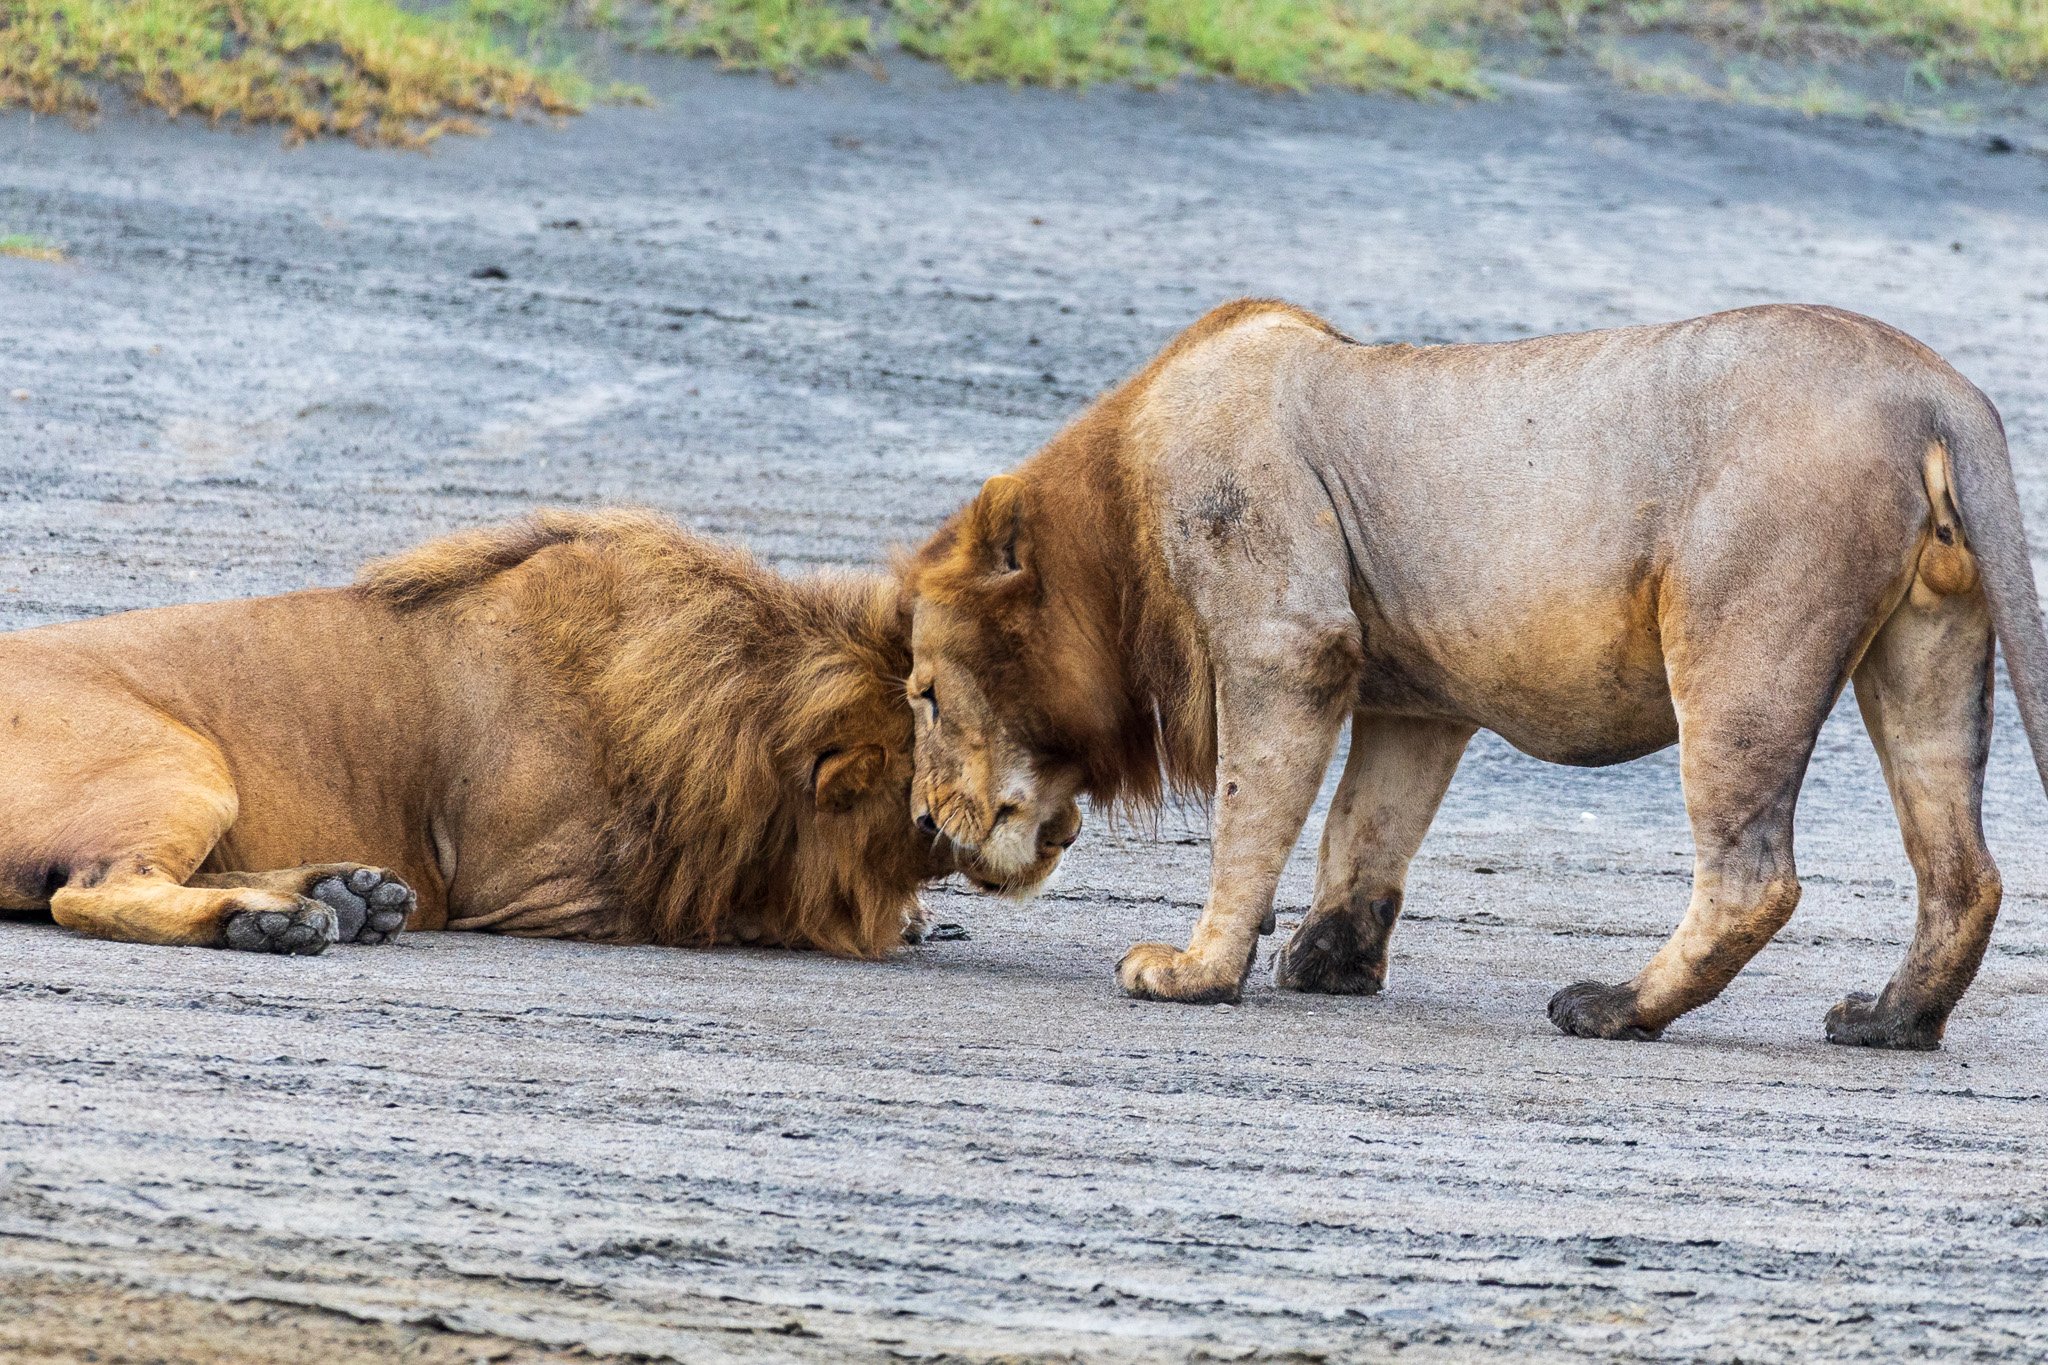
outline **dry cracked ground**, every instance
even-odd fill
[[[1648,1046],[1557,1037],[1542,1006],[1560,983],[1626,975],[1674,923],[1686,894],[1689,844],[1671,754],[1600,773],[1548,768],[1482,739],[1418,863],[1390,990],[1368,1001],[1277,994],[1263,962],[1241,1008],[1185,1009],[1120,999],[1110,965],[1137,938],[1182,934],[1199,904],[1207,844],[1199,819],[1088,834],[1055,893],[1025,907],[941,891],[935,911],[972,932],[869,967],[804,956],[607,949],[431,935],[306,961],[86,943],[43,923],[0,923],[0,1357],[25,1360],[652,1359],[2035,1360],[2048,1352],[2048,811],[2004,702],[1987,804],[2009,891],[1995,946],[1939,1054],[1842,1052],[1819,1041],[1827,1005],[1891,972],[1913,921],[1909,872],[1854,708],[1830,722],[1801,804],[1806,899],[1792,924],[1723,997]],[[915,69],[783,87],[674,64],[642,72],[662,102],[398,156],[114,116],[95,129],[0,118],[0,223],[64,243],[67,265],[0,259],[0,626],[345,579],[364,556],[541,503],[647,502],[790,564],[868,562],[921,531],[1208,305],[1241,292],[1290,296],[1368,339],[1482,339],[1668,318],[1772,299],[1820,300],[1882,315],[1940,348],[2003,406],[2042,563],[2048,547],[2048,160],[1971,141],[1534,84],[1480,107],[1264,97],[1218,88],[1065,96],[958,87]],[[1282,890],[1283,933],[1309,895],[1305,853]],[[371,687],[377,660],[308,639]]]

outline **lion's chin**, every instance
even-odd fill
[[[965,878],[977,891],[1015,901],[1026,901],[1035,897],[1052,881],[1057,869],[1057,861],[1053,866],[1040,869],[1032,869],[1005,881],[996,881],[974,873],[962,872]]]

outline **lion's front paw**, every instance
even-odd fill
[[[394,873],[381,868],[355,866],[318,880],[305,894],[329,907],[336,916],[340,943],[378,944],[397,937],[418,905],[416,893]]]
[[[1275,982],[1284,989],[1313,993],[1371,995],[1383,990],[1387,971],[1387,939],[1392,923],[1391,913],[1364,919],[1355,914],[1337,913],[1310,917],[1295,933],[1279,955]]]
[[[222,926],[222,945],[240,951],[304,955],[318,955],[337,939],[337,927],[334,912],[326,905],[310,899],[297,898],[290,908],[244,910],[231,913]]]
[[[908,945],[918,945],[925,942],[930,926],[928,912],[921,900],[915,902],[905,917],[902,932],[902,942]]]
[[[1138,998],[1194,1004],[1236,1003],[1240,998],[1243,973],[1218,973],[1210,962],[1162,943],[1142,943],[1132,948],[1117,965],[1119,983],[1128,994]]]
[[[1912,1050],[1934,1050],[1939,1047],[1942,1031],[1941,1023],[1886,1006],[1882,999],[1863,993],[1851,993],[1831,1009],[1825,1020],[1825,1035],[1828,1042],[1840,1045]]]
[[[1574,1036],[1599,1039],[1653,1041],[1661,1035],[1661,1028],[1651,1028],[1636,1022],[1636,992],[1632,986],[1581,982],[1558,991],[1549,1002],[1548,1011],[1551,1020],[1561,1031]]]

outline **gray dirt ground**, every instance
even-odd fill
[[[1169,818],[1159,836],[1092,827],[1055,894],[1026,907],[941,892],[935,910],[974,932],[877,966],[741,952],[694,954],[431,936],[304,961],[87,943],[40,924],[0,924],[0,1357],[131,1359],[554,1359],[559,1349],[700,1361],[966,1357],[1638,1360],[2041,1359],[2048,1344],[2048,866],[2042,800],[2003,702],[1988,816],[2009,889],[1996,944],[1939,1055],[1846,1053],[1818,1041],[1827,1005],[1891,972],[1913,919],[1908,869],[1853,707],[1830,723],[1802,803],[1800,915],[1729,992],[1649,1046],[1556,1037],[1542,1005],[1560,983],[1628,974],[1677,919],[1689,846],[1671,754],[1588,774],[1478,743],[1417,866],[1391,990],[1372,1001],[1278,995],[1260,973],[1241,1008],[1185,1009],[1120,999],[1109,968],[1135,939],[1183,934],[1202,895],[1200,823]],[[0,117],[0,226],[65,242],[70,265],[0,261],[0,626],[345,579],[362,556],[542,502],[641,500],[793,564],[866,561],[920,532],[1209,304],[1246,291],[1294,297],[1366,338],[1476,339],[1654,320],[1772,299],[1817,299],[1883,315],[1942,349],[2003,406],[2041,559],[2048,536],[2048,161],[1956,140],[1536,84],[1482,107],[1267,98],[1221,88],[1068,96],[959,87],[918,67],[784,87],[668,64],[641,72],[663,102],[397,156],[113,116],[95,131]],[[373,687],[377,664],[342,641],[308,641]],[[1283,934],[1309,894],[1305,852],[1282,891]]]

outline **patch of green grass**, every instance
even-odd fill
[[[649,48],[713,57],[727,69],[767,71],[786,81],[805,69],[838,64],[871,50],[874,40],[870,20],[864,15],[851,14],[820,0],[664,0],[666,16],[656,33],[642,42]]]
[[[1686,33],[1722,50],[1790,55],[1878,52],[1906,55],[1932,90],[1956,71],[1987,72],[2016,82],[2048,77],[2048,0],[0,0],[0,104],[85,116],[109,87],[175,114],[283,125],[292,140],[329,134],[418,147],[449,131],[474,131],[482,117],[571,112],[594,98],[644,102],[645,91],[613,84],[595,95],[579,52],[592,31],[615,43],[712,57],[725,66],[792,79],[806,70],[865,61],[891,44],[943,64],[962,78],[1072,88],[1116,80],[1154,86],[1187,79],[1223,79],[1286,92],[1322,87],[1468,96],[1488,94],[1476,47],[1488,34],[1533,37],[1549,49],[1584,51],[1619,34]],[[1825,113],[1884,112],[1820,78],[1800,89],[1762,88],[1732,69],[1707,78],[1673,63],[1651,66],[1623,61],[1609,46],[1594,55],[1623,83],[1690,97],[1764,103]]]
[[[1596,63],[1619,83],[1642,92],[1723,103],[1784,109],[1815,117],[1825,116],[1877,120],[1900,125],[1923,126],[1931,123],[1968,121],[1973,112],[1963,107],[1912,106],[1897,100],[1873,100],[1850,90],[1826,75],[1811,75],[1796,84],[1781,81],[1770,85],[1743,71],[1731,68],[1720,71],[1720,82],[1673,58],[1649,64],[1631,58],[1609,44],[1595,54]]]
[[[2030,81],[2048,73],[2048,5],[2038,0],[1771,0],[1770,8],[1779,20],[1823,24],[1863,45],[1908,52],[1931,61],[1938,68],[1987,70],[2007,80]]]
[[[897,39],[908,52],[942,62],[964,81],[991,80],[1062,87],[1125,79],[1154,84],[1170,74],[1160,54],[1149,51],[1130,7],[1119,0],[1063,0],[1059,3],[1039,3],[1035,0],[897,0]]]
[[[2048,4],[2041,0],[1594,0],[1591,17],[1611,32],[1682,32],[1738,49],[1798,57],[1813,54],[1891,54],[1917,59],[1916,69],[1929,88],[1939,89],[1946,75],[1962,72],[1987,73],[2009,81],[2026,82],[2048,76]],[[1581,3],[1577,0],[1525,0],[1524,22],[1539,25],[1539,16],[1554,3]]]
[[[17,104],[45,113],[88,114],[97,108],[98,88],[109,84],[174,116],[190,113],[210,119],[282,124],[294,140],[331,133],[370,142],[420,146],[449,131],[473,129],[475,116],[569,112],[587,96],[583,79],[566,69],[542,69],[504,48],[477,23],[461,16],[427,16],[406,11],[390,0],[0,0],[0,105]]]
[[[54,263],[63,261],[65,257],[63,249],[54,243],[30,234],[0,234],[0,256]]]
[[[1154,85],[1182,76],[1230,78],[1258,87],[1302,91],[1317,86],[1473,95],[1488,93],[1472,53],[1452,33],[1469,18],[1479,0],[1049,0],[893,0],[898,36],[906,50],[941,61],[962,78],[1069,87],[1119,79]]]

